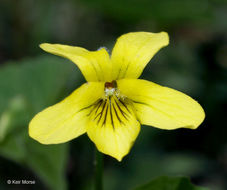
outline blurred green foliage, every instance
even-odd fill
[[[153,190],[157,189],[162,190],[207,190],[207,188],[204,188],[192,185],[189,180],[188,178],[184,177],[173,177],[161,176],[163,177],[159,177],[153,180],[147,184],[137,188],[134,190]]]
[[[109,157],[105,157],[104,186],[107,190],[119,190],[132,189],[155,178],[151,184],[158,184],[160,179],[155,177],[166,175],[170,176],[183,175],[190,176],[193,183],[202,186],[206,186],[213,190],[223,190],[227,189],[226,177],[227,173],[227,130],[226,126],[227,88],[227,4],[226,0],[161,0],[157,1],[151,0],[64,0],[38,0],[1,0],[0,5],[0,153],[0,189],[10,189],[15,188],[6,184],[7,179],[26,179],[37,180],[34,189],[91,189],[92,184],[93,156],[94,145],[89,141],[85,134],[69,144],[55,145],[42,145],[28,137],[28,123],[34,115],[46,107],[54,104],[65,97],[84,82],[83,77],[74,64],[51,55],[45,56],[38,46],[42,42],[58,43],[81,46],[91,50],[95,50],[104,45],[111,50],[117,37],[124,33],[134,31],[148,31],[152,32],[167,31],[170,36],[170,45],[159,52],[145,69],[141,77],[184,92],[198,100],[205,110],[206,118],[203,124],[195,131],[184,129],[166,131],[144,126],[129,155],[120,164]],[[32,186],[23,186],[25,190]],[[175,182],[175,177],[168,180]],[[176,180],[182,180],[188,182],[186,178]]]
[[[21,61],[20,64],[12,62],[3,67],[0,72],[0,89],[2,89],[0,96],[0,116],[1,131],[0,142],[0,154],[6,158],[14,161],[19,164],[23,164],[32,170],[43,180],[46,185],[52,189],[66,189],[66,184],[64,172],[68,156],[68,144],[44,146],[28,137],[28,123],[31,117],[49,105],[54,103],[65,90],[66,88],[66,84],[69,80],[69,77],[72,72],[72,65],[61,62],[68,62],[51,56],[43,56],[37,58]]]

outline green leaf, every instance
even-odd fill
[[[27,59],[22,61],[8,63],[4,66],[0,68],[0,151],[0,155],[4,156],[4,157],[33,170],[48,188],[48,189],[61,190],[67,188],[66,180],[64,175],[68,152],[68,144],[56,145],[44,145],[40,144],[28,136],[28,124],[34,115],[46,107],[54,104],[61,99],[67,96],[71,88],[66,85],[76,79],[81,81],[81,75],[75,65],[66,60],[49,55],[51,56],[43,56],[31,59]]]
[[[0,127],[1,125],[0,132],[0,142],[4,140],[7,135],[8,134],[14,130],[18,130],[20,126],[21,126],[28,121],[28,114],[26,114],[28,110],[26,110],[26,104],[24,98],[20,96],[16,96],[18,97],[12,98],[13,99],[9,100],[9,104],[6,110],[0,116]]]
[[[154,179],[148,183],[137,188],[134,190],[208,190],[207,188],[201,187],[196,186],[192,184],[191,183],[189,179],[190,178],[184,177],[173,177],[163,176]]]
[[[32,139],[28,139],[27,147],[28,153],[27,151],[27,155],[30,155],[28,160],[27,161],[27,165],[34,170],[45,183],[49,185],[50,188],[58,190],[66,189],[67,185],[66,183],[64,173],[65,175],[65,169],[67,158],[68,150],[68,146],[65,142],[65,144],[57,145],[41,145],[37,142],[33,141]]]

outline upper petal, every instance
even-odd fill
[[[155,33],[143,32],[134,32],[132,33],[125,34],[119,37],[115,45],[111,56],[111,60],[113,65],[112,72],[112,76],[114,80],[118,79],[127,78],[138,78],[147,64],[156,52],[161,48],[169,44],[169,38],[166,32]]]
[[[44,43],[40,45],[42,49],[50,53],[67,58],[74,62],[80,69],[84,76],[87,81],[109,81],[110,79],[111,66],[108,52],[103,48],[100,49],[96,51],[89,51],[83,48],[70,46],[67,45],[53,44]]]
[[[99,82],[90,82],[83,85],[77,89],[69,96],[59,103],[55,105],[49,107],[37,114],[31,121],[29,125],[29,135],[33,138],[41,143],[46,144],[53,144],[65,142],[70,140],[86,132],[86,125],[88,121],[87,115],[95,102],[103,95],[103,83]]]
[[[127,100],[121,100],[114,96],[109,96],[109,98],[99,101],[91,112],[90,115],[89,123],[87,126],[87,133],[89,137],[95,144],[98,150],[103,153],[111,156],[115,158],[120,162],[124,156],[129,152],[140,130],[140,125],[135,116],[133,108],[131,103]]]
[[[134,106],[136,110],[137,117],[142,124],[149,125],[159,128],[164,129],[188,128],[195,129],[201,124],[204,119],[205,115],[204,111],[200,105],[194,100],[188,96],[180,92],[173,89],[161,86],[151,82],[145,80],[133,79],[123,79],[118,81],[118,87],[120,92],[129,98],[134,102]]]

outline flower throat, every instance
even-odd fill
[[[117,83],[114,79],[112,82],[105,82],[104,88],[105,94],[106,97],[110,96],[117,95]]]

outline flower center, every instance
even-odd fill
[[[105,94],[106,97],[111,96],[112,96],[117,93],[117,83],[114,79],[112,82],[105,82],[104,88]]]
[[[131,119],[134,115],[132,107],[130,102],[129,99],[120,93],[119,89],[117,87],[117,83],[114,79],[112,82],[105,82],[104,87],[104,97],[101,98],[94,103],[93,107],[88,115],[91,119],[89,120],[94,123],[92,124],[95,126],[104,127],[102,126],[112,127],[114,131],[116,126],[117,127],[118,127],[126,125]]]

